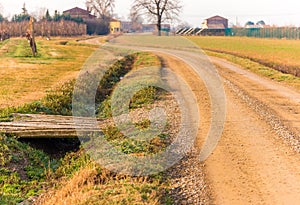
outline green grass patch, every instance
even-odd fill
[[[159,97],[160,93],[159,90],[155,87],[152,86],[145,88],[141,90],[134,94],[131,100],[130,105],[129,105],[131,109],[139,108],[142,107],[146,105],[153,104],[155,100],[157,100]]]
[[[0,41],[0,48],[1,48],[10,41],[8,40],[10,39],[7,39],[3,41]]]
[[[158,57],[155,55],[151,53],[147,52],[139,52],[136,56],[136,57],[135,61],[133,65],[133,69],[136,69],[145,67],[149,67],[156,66],[161,67],[161,63]]]
[[[47,92],[47,95],[43,99],[39,101],[35,101],[31,103],[27,103],[21,106],[4,108],[0,109],[0,121],[4,122],[13,120],[13,113],[30,114],[40,114],[40,113],[56,115],[65,115],[69,116],[72,115],[72,99],[75,80],[73,80],[65,83],[59,87],[53,90]]]
[[[29,145],[22,143],[11,137],[0,136],[0,200],[0,204],[15,204],[20,202],[32,196],[37,196],[41,191],[46,184],[48,178],[58,166],[58,162],[49,158],[46,154],[41,151],[33,149]]]
[[[12,39],[10,42],[9,48],[9,52],[7,54],[9,57],[20,58],[32,57],[32,53],[29,44],[26,39],[16,39],[18,40]],[[37,44],[37,48],[39,48],[38,46]]]
[[[152,138],[151,140],[144,140],[146,141],[140,140],[131,139],[129,138],[124,136],[117,127],[113,126],[109,126],[104,129],[103,128],[104,137],[107,141],[111,143],[116,149],[124,153],[125,154],[133,154],[146,155],[155,154],[162,151],[167,147],[170,140],[168,133],[164,133]],[[134,126],[137,128],[137,136],[142,131],[146,129],[150,126],[150,122],[147,120],[143,120],[139,122]]]
[[[121,80],[121,79],[129,75],[131,70],[137,70],[140,68],[148,68],[147,71],[152,73],[142,73],[142,75],[150,74],[154,76],[160,76],[161,63],[158,57],[148,52],[139,52],[128,56],[122,60],[117,62],[106,72],[101,80],[99,88],[99,97],[95,98],[100,102],[98,109],[98,117],[105,118],[112,117],[111,108],[111,96],[112,92]],[[153,103],[158,97],[159,92],[157,88],[150,86],[135,93],[130,103],[130,108],[136,108],[141,107],[145,105]],[[158,79],[150,79],[155,81]]]
[[[55,178],[71,178],[74,174],[87,166],[92,163],[90,156],[83,152],[85,151],[81,149],[80,151],[67,153],[61,160],[60,158],[60,165],[55,172],[53,176]]]

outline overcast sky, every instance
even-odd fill
[[[300,26],[300,0],[249,0],[245,1],[241,0],[205,0],[207,1],[199,0],[181,0],[184,7],[181,16],[181,20],[186,21],[194,26],[200,26],[203,20],[214,15],[220,15],[228,18],[231,23],[239,22],[242,25],[249,20],[256,22],[263,19],[267,24],[274,25],[272,24],[281,25],[293,25]],[[20,13],[23,3],[26,2],[26,7],[29,12],[33,12],[38,10],[41,8],[48,8],[53,15],[54,10],[63,11],[77,6],[85,9],[85,0],[0,0],[0,3],[3,8],[0,12],[7,16],[12,16],[13,14]],[[129,12],[130,6],[133,0],[116,0],[115,12],[120,16],[127,17]]]

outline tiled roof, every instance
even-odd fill
[[[86,10],[82,9],[78,7],[77,7],[70,9],[62,12],[64,13],[68,12],[81,13],[90,14],[90,12]]]
[[[227,19],[218,15],[211,17],[204,20],[207,20],[215,18],[219,18],[226,19],[227,21]]]

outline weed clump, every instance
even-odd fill
[[[28,145],[20,142],[16,139],[12,137],[0,136],[0,200],[0,204],[15,204],[20,202],[32,196],[37,196],[41,192],[41,188],[45,186],[46,182],[49,177],[54,171],[58,166],[58,161],[51,159],[42,151],[34,149]]]

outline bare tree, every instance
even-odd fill
[[[177,24],[179,25],[176,25],[175,29],[177,30],[178,29],[187,28],[191,28],[192,26],[192,25],[185,21],[181,21]]]
[[[161,35],[162,23],[163,22],[167,20],[173,20],[177,18],[182,7],[180,4],[180,0],[135,0],[132,7],[135,10],[144,14],[148,14],[147,15],[150,21],[151,20],[155,19],[157,23],[158,35]]]
[[[47,9],[44,7],[40,7],[42,8],[39,8],[30,14],[36,19],[38,20],[36,21],[38,21],[42,20],[45,16]]]
[[[144,20],[141,16],[135,9],[131,9],[130,11],[129,18],[131,22],[132,26],[131,24],[131,29],[135,30],[133,31],[138,31],[142,30],[142,25]]]
[[[86,0],[86,5],[89,10],[89,11],[93,12],[101,18],[101,19],[106,20],[112,17],[114,6],[115,8],[115,0]]]

